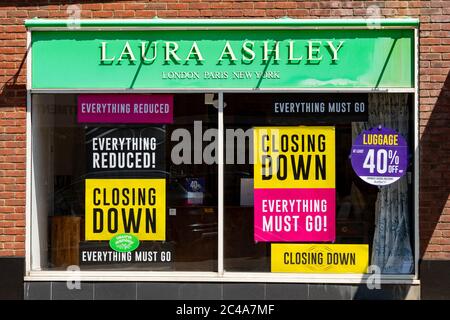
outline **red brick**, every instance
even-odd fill
[[[185,10],[189,9],[189,4],[187,3],[168,3],[167,5],[167,9],[170,10]]]
[[[81,19],[90,19],[94,17],[94,13],[96,14],[102,12],[100,11],[96,11],[82,10],[80,13]]]
[[[7,213],[10,212],[14,212],[14,207],[6,207],[2,206],[1,208],[0,206],[0,220],[19,220],[24,218],[24,216],[23,214]],[[5,213],[6,211],[6,215]],[[16,208],[17,210],[17,207]],[[3,209],[5,210],[2,210]]]
[[[311,12],[311,15],[320,16],[330,15],[331,14],[331,10],[329,9],[313,9],[309,12]]]
[[[5,249],[19,249],[23,247],[24,246],[20,243],[13,242],[3,243]]]
[[[351,9],[332,9],[331,14],[335,16],[351,16],[353,14],[353,10]]]
[[[21,214],[25,213],[25,207],[23,206],[16,206],[14,210],[15,214],[14,216],[18,218],[16,219],[20,219],[22,216]]]
[[[20,184],[25,184],[26,182],[26,181],[25,177],[16,177],[15,179],[15,183]]]
[[[0,228],[7,227],[13,227],[15,226],[15,222],[11,221],[0,221]]]
[[[442,83],[446,80],[446,76],[438,75],[433,75],[431,76],[430,77],[430,81],[434,82],[438,82]]]
[[[25,199],[25,192],[18,190],[20,191],[16,191],[14,194],[15,199]],[[6,206],[8,201],[8,200],[6,200],[5,203]]]
[[[426,247],[426,251],[431,252],[438,252],[442,251],[442,247],[439,245],[429,245]]]
[[[0,198],[3,199],[12,199],[14,197],[14,193],[12,192],[0,192]]]
[[[297,6],[296,2],[288,2],[276,1],[274,4],[273,8],[282,9],[292,9],[297,8]]]
[[[15,168],[15,165],[12,163],[0,163],[0,170],[10,170]],[[1,178],[0,181],[2,180]]]
[[[450,16],[448,15],[432,15],[431,17],[431,21],[433,22],[446,23],[450,22]]]
[[[11,199],[6,199],[5,201],[5,205],[8,206],[17,206],[24,205],[24,201],[23,200]]]
[[[269,9],[274,7],[274,3],[270,2],[258,2],[254,3],[254,8],[257,9]],[[299,4],[300,3],[297,3],[297,9]]]
[[[159,11],[158,16],[163,17],[177,17],[178,15],[178,11],[176,10],[166,10],[162,11]]]
[[[287,12],[287,10],[279,9],[270,9],[268,10],[267,11],[267,16],[272,17],[281,17],[286,16]]]
[[[12,213],[13,213],[15,208],[13,207],[1,206],[0,209],[0,216],[3,216],[2,214],[4,213],[8,213],[2,218],[8,220],[13,218],[11,214]],[[2,220],[1,218],[0,220]]]
[[[449,53],[450,51],[450,46],[432,46],[431,48],[431,52],[440,52]]]
[[[3,229],[3,234],[6,235],[20,235],[24,233],[24,229],[21,227],[8,227]]]
[[[216,3],[211,3],[210,6],[211,9],[229,9],[233,8],[233,4],[229,2],[214,2]]]
[[[20,156],[9,156],[5,159],[9,162],[14,163],[19,163],[24,161],[24,158]],[[15,153],[19,151],[18,149],[14,150],[5,150],[1,153],[5,154],[8,154]],[[12,177],[14,176],[17,176],[15,171],[11,174],[6,175]],[[25,150],[21,151],[24,152],[24,151]],[[20,172],[19,173],[20,175]]]
[[[289,17],[290,16],[294,16],[296,17],[300,16],[304,16],[308,15],[309,11],[306,9],[288,9],[287,13]]]
[[[101,3],[94,3],[90,4],[82,4],[80,9],[85,10],[102,10],[102,8],[103,8]]]
[[[6,242],[10,241],[10,242],[14,241],[14,236],[12,235],[7,235],[0,233],[0,242]],[[3,230],[2,228],[1,230]]]
[[[118,10],[114,11],[114,17],[127,18],[131,18],[135,16],[135,11],[133,10]]]
[[[420,10],[422,15],[433,15],[442,13],[442,9],[436,8],[421,8]]]
[[[92,15],[93,18],[112,18],[114,15],[113,11],[94,11]]]
[[[25,256],[25,251],[23,249],[24,248],[24,244],[22,247],[22,249],[22,250],[14,250],[14,255],[18,257],[22,257]]]
[[[449,251],[449,250],[445,248],[449,248],[450,242],[450,238],[436,238],[438,244],[443,245],[444,245],[444,246],[443,250],[448,251]]]
[[[413,9],[408,8],[404,9],[399,9],[398,12],[399,15],[408,16],[419,16],[421,14],[421,10],[419,9]]]
[[[25,130],[25,128],[17,127],[7,127],[6,129],[5,127],[5,132],[8,133],[23,133]]]
[[[25,221],[23,220],[19,220],[15,222],[14,226],[17,227],[25,227]],[[16,235],[16,239],[17,241],[17,237]]]
[[[27,18],[28,16],[28,11],[24,10],[10,10],[9,12],[8,10],[7,16],[13,18],[11,17],[22,18]],[[33,17],[32,15],[29,16]],[[30,12],[33,13],[33,11]]]
[[[381,15],[386,17],[393,16],[398,14],[398,10],[395,8],[382,8],[381,11]]]
[[[316,2],[305,2],[304,4],[304,8],[311,8],[309,9],[315,8],[319,8],[321,3],[322,3],[322,1],[318,1]]]
[[[224,10],[223,13],[224,16],[233,17],[242,17],[243,15],[243,11],[241,10]]]
[[[147,9],[158,10],[163,10],[167,9],[167,4],[165,3],[148,3],[147,5]]]
[[[421,39],[420,40],[420,44],[423,45],[430,45],[439,44],[441,43],[441,39],[439,38],[423,38]]]
[[[103,9],[104,11],[109,10],[115,10],[113,11],[120,10],[124,10],[124,6],[126,6],[122,3],[104,3],[103,5]]]
[[[136,13],[147,8],[147,3],[124,3],[124,9],[127,10],[135,10],[136,12]]]
[[[20,177],[24,175],[24,171],[20,170],[9,170],[4,174],[8,177]]]
[[[430,254],[430,256],[431,258],[437,260],[450,260],[450,252],[434,252]]]
[[[438,224],[437,223],[436,228],[438,230],[450,230],[450,223],[446,223],[442,222]]]
[[[11,184],[9,185],[4,185],[4,191],[23,191],[24,188],[23,185],[17,184]]]
[[[210,4],[208,3],[200,2],[202,3],[189,3],[189,9],[198,9],[202,10],[204,9],[208,9],[210,8]]]
[[[423,53],[425,54],[420,54],[420,59],[423,60],[437,60],[441,58],[441,54],[437,53]]]
[[[388,8],[403,8],[408,7],[408,1],[386,1],[385,3],[385,7]]]
[[[14,256],[15,252],[12,250],[0,250],[0,256],[4,256],[5,257],[10,256]]]
[[[178,16],[181,17],[199,17],[200,15],[200,10],[179,10],[178,12]]]
[[[253,17],[257,17],[261,16],[265,14],[265,11],[263,10],[245,10],[244,12],[244,16]]]
[[[157,15],[155,10],[138,10],[140,11],[136,11],[136,18],[152,18]]]
[[[216,16],[214,17],[221,16],[221,12],[220,11],[212,10],[206,9],[208,10],[200,10],[201,16],[205,17],[209,17]]]

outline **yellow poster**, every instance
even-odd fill
[[[271,244],[271,272],[278,272],[316,273],[366,273],[369,264],[368,251],[368,244]]]
[[[109,240],[115,235],[124,233],[136,235],[140,240],[165,240],[166,228],[166,196],[165,179],[86,179],[85,198],[85,234],[86,240]]]
[[[254,188],[335,188],[335,128],[330,126],[298,126],[296,127],[254,127]]]

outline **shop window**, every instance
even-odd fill
[[[217,144],[219,104],[217,94],[171,94],[173,119],[159,123],[128,123],[124,121],[108,121],[101,112],[97,122],[80,120],[80,94],[32,94],[32,191],[31,260],[32,270],[65,270],[74,264],[84,270],[219,271],[218,229],[222,224],[224,233],[223,259],[225,272],[294,272],[333,273],[334,256],[344,273],[366,273],[368,265],[377,266],[382,274],[410,274],[414,272],[414,165],[413,95],[384,93],[312,94],[250,93],[225,93],[224,98],[224,184],[219,186]],[[357,247],[366,263],[363,269],[346,269],[346,265],[352,265],[352,249]],[[369,138],[372,151],[356,147],[362,134],[371,130],[381,130]],[[376,173],[367,177],[355,168],[359,150],[365,155],[358,167]],[[218,221],[218,199],[223,195],[224,220]],[[332,254],[330,264],[315,261],[327,250]],[[405,154],[398,154],[394,146],[404,149]],[[308,245],[304,252],[294,245]],[[264,169],[265,177],[254,177]]]
[[[33,167],[34,197],[32,237],[32,270],[63,270],[72,265],[80,266],[81,270],[147,270],[170,271],[217,271],[217,165],[199,162],[194,159],[195,148],[203,149],[203,145],[194,144],[194,130],[206,131],[217,128],[217,108],[206,104],[202,94],[173,94],[173,120],[168,123],[109,123],[104,119],[97,123],[81,121],[77,114],[77,102],[81,95],[67,94],[34,94],[32,107],[33,137]],[[113,250],[109,240],[116,234],[126,234],[127,227],[129,233],[135,233],[140,246],[134,250]],[[182,155],[193,160],[182,163],[172,161],[171,152],[184,138],[193,140],[183,142],[189,146]],[[141,235],[148,232],[155,240]],[[122,240],[133,242],[135,238]]]
[[[248,272],[275,272],[280,270],[273,265],[280,262],[286,270],[302,270],[319,273],[337,271],[324,262],[319,264],[315,259],[326,259],[327,249],[332,257],[335,244],[355,244],[366,245],[368,265],[376,265],[381,273],[404,274],[414,273],[413,190],[413,149],[412,95],[401,94],[224,94],[225,138],[241,141],[236,144],[227,143],[225,168],[224,223],[225,236],[224,267],[225,271]],[[405,171],[397,181],[384,186],[368,183],[356,174],[351,162],[351,151],[357,137],[365,130],[380,127],[393,129],[406,139],[408,150],[405,161]],[[326,164],[334,168],[335,180],[329,186],[335,194],[335,203],[330,215],[336,215],[333,236],[328,225],[329,238],[323,231],[327,222],[312,214],[309,221],[304,218],[315,209],[293,206],[288,200],[318,200],[325,197],[322,190],[314,189],[318,178],[311,161],[308,178],[304,174],[290,182],[283,170],[294,171],[300,167],[298,161],[305,160],[303,168],[307,168],[307,160],[296,157],[301,153],[302,144],[306,146],[310,142],[301,140],[301,135],[313,127],[316,133],[306,134],[304,138],[318,136],[331,128],[336,136],[328,142],[335,156]],[[258,186],[254,174],[260,173],[255,169],[257,159],[249,160],[250,156],[259,157],[255,150],[259,150],[266,145],[267,149],[263,156],[272,155],[269,169],[262,167],[268,183]],[[278,138],[281,145],[285,140],[287,150],[294,141],[297,148],[292,159],[286,151],[287,159],[279,160],[277,170],[275,157],[283,154],[282,146],[274,146],[276,138],[269,142],[274,131],[280,134],[287,132],[286,140]],[[258,209],[254,205],[266,199],[279,201],[279,210],[268,207],[259,224]],[[386,153],[393,170],[397,170],[394,149]],[[254,130],[267,130],[268,135],[261,140],[254,134]],[[298,214],[298,219],[285,220],[288,214]],[[257,190],[265,191],[265,199],[258,198]],[[280,250],[286,255],[274,257],[274,250]],[[308,244],[300,250],[292,244]],[[303,154],[314,154],[317,150],[317,144],[314,149]],[[371,165],[370,159],[365,162],[365,166]],[[277,223],[277,212],[282,216]],[[318,250],[313,244],[321,244]],[[271,204],[267,200],[262,206]],[[374,153],[374,167],[377,160]]]

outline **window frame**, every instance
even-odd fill
[[[224,270],[224,126],[224,93],[252,93],[257,94],[254,89],[175,89],[88,89],[31,89],[32,74],[31,67],[27,67],[26,126],[26,198],[25,213],[26,217],[25,260],[25,281],[138,281],[197,282],[245,282],[278,283],[325,283],[354,284],[366,283],[373,280],[374,275],[368,274],[275,273],[267,272],[228,272]],[[100,93],[218,93],[218,99],[218,242],[217,272],[188,271],[76,271],[57,271],[32,269],[32,258],[39,250],[38,241],[32,241],[33,235],[33,220],[37,218],[32,213],[36,210],[35,187],[33,172],[33,144],[31,111],[32,113],[32,95],[36,93],[65,94]],[[420,284],[418,268],[419,260],[419,95],[418,83],[419,79],[418,31],[417,27],[401,27],[414,29],[414,88],[353,88],[325,89],[321,88],[295,89],[258,89],[257,92],[266,93],[353,93],[357,92],[364,93],[382,92],[387,93],[413,93],[414,163],[414,206],[413,210],[414,226],[414,273],[406,275],[402,274],[381,274],[378,278],[381,284]],[[27,29],[27,66],[32,66],[31,41],[32,29]],[[53,31],[58,28],[48,28]]]

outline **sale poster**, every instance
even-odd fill
[[[336,206],[335,185],[335,128],[327,126],[315,127],[297,126],[299,127],[254,127],[254,237],[255,241],[270,242],[323,242],[335,240],[335,210]]]
[[[166,131],[165,126],[155,126],[117,127],[88,127],[85,131],[85,140],[87,160],[87,169],[91,176],[98,177],[165,177],[166,166],[165,165],[165,147]]]
[[[370,184],[379,186],[388,185],[396,181],[406,174],[407,168],[407,158],[408,154],[406,141],[399,133],[392,129],[381,127],[373,128],[364,131],[355,139],[351,151],[351,163],[355,172],[361,179]]]
[[[276,272],[320,273],[357,273],[359,274],[366,273],[369,265],[369,249],[367,244],[271,244],[271,271]]]
[[[165,179],[86,179],[85,198],[85,236],[86,240],[109,240],[113,237],[119,234],[130,234],[136,236],[140,241],[145,240],[165,240],[166,230],[166,183]]]

